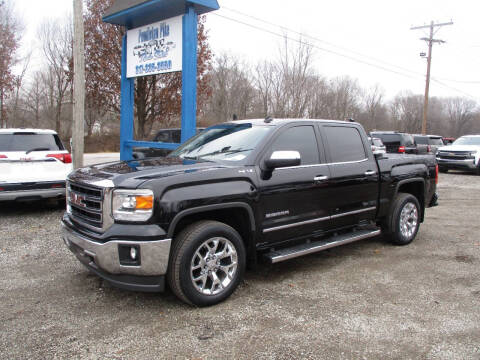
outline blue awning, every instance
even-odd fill
[[[116,0],[103,16],[103,21],[108,23],[120,25],[124,26],[130,29],[142,26],[166,19],[184,14],[188,4],[192,4],[199,15],[219,9],[219,5],[217,0],[127,0]]]

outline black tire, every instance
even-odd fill
[[[413,195],[406,193],[398,193],[393,203],[387,223],[387,227],[386,231],[391,242],[396,245],[406,245],[412,242],[416,236],[420,226],[421,210],[418,199]]]
[[[234,291],[243,278],[246,264],[246,253],[244,244],[241,237],[235,229],[221,222],[207,220],[194,223],[182,230],[174,240],[169,262],[169,269],[167,275],[169,285],[174,294],[183,301],[189,304],[197,306],[208,306],[216,304],[228,298]],[[207,263],[203,257],[214,256],[213,252],[203,255],[202,250],[214,245],[214,239],[219,239],[218,251],[225,250],[231,254],[226,256],[227,263],[222,263],[226,258],[211,259]],[[211,286],[211,294],[203,293],[209,289],[201,290],[199,282],[203,282],[203,287]],[[231,277],[227,277],[227,273],[219,268],[225,268],[230,267],[232,272]],[[202,264],[193,265],[196,260],[200,260],[199,254],[202,254]],[[213,271],[217,280],[222,280],[220,285],[214,283]],[[236,254],[236,266],[233,270],[234,265],[233,254]],[[196,283],[193,279],[193,276],[200,276]],[[216,256],[221,252],[214,251]],[[200,267],[199,269],[193,270],[194,267]]]
[[[448,171],[448,169],[443,167],[439,167],[439,172],[443,173],[447,173]]]

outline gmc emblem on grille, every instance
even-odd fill
[[[86,208],[86,204],[84,203],[85,197],[72,192],[69,195],[69,201],[73,204],[81,207]]]

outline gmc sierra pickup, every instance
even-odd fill
[[[436,204],[436,187],[438,169],[434,155],[373,155],[365,130],[358,123],[323,120],[292,120],[268,118],[264,120],[233,121],[207,128],[164,158],[116,162],[82,168],[70,174],[67,183],[67,210],[62,219],[63,241],[82,263],[94,273],[121,288],[143,291],[163,291],[166,279],[172,291],[183,301],[198,306],[212,305],[229,297],[241,281],[248,263],[253,268],[261,259],[275,263],[382,234],[395,244],[406,245],[414,239],[425,216],[425,208]]]

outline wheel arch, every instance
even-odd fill
[[[421,178],[412,178],[410,179],[406,179],[399,181],[396,187],[393,197],[394,199],[398,193],[408,193],[416,197],[421,206],[420,213],[420,221],[423,222],[424,220],[425,206],[425,202],[426,186],[425,179]]]
[[[247,259],[256,263],[255,238],[256,227],[255,220],[252,208],[248,204],[241,202],[233,202],[227,203],[201,206],[184,210],[180,212],[175,216],[170,225],[168,231],[168,237],[174,239],[180,230],[194,222],[204,220],[215,220],[227,224],[236,230],[240,235],[244,242],[247,252]]]

